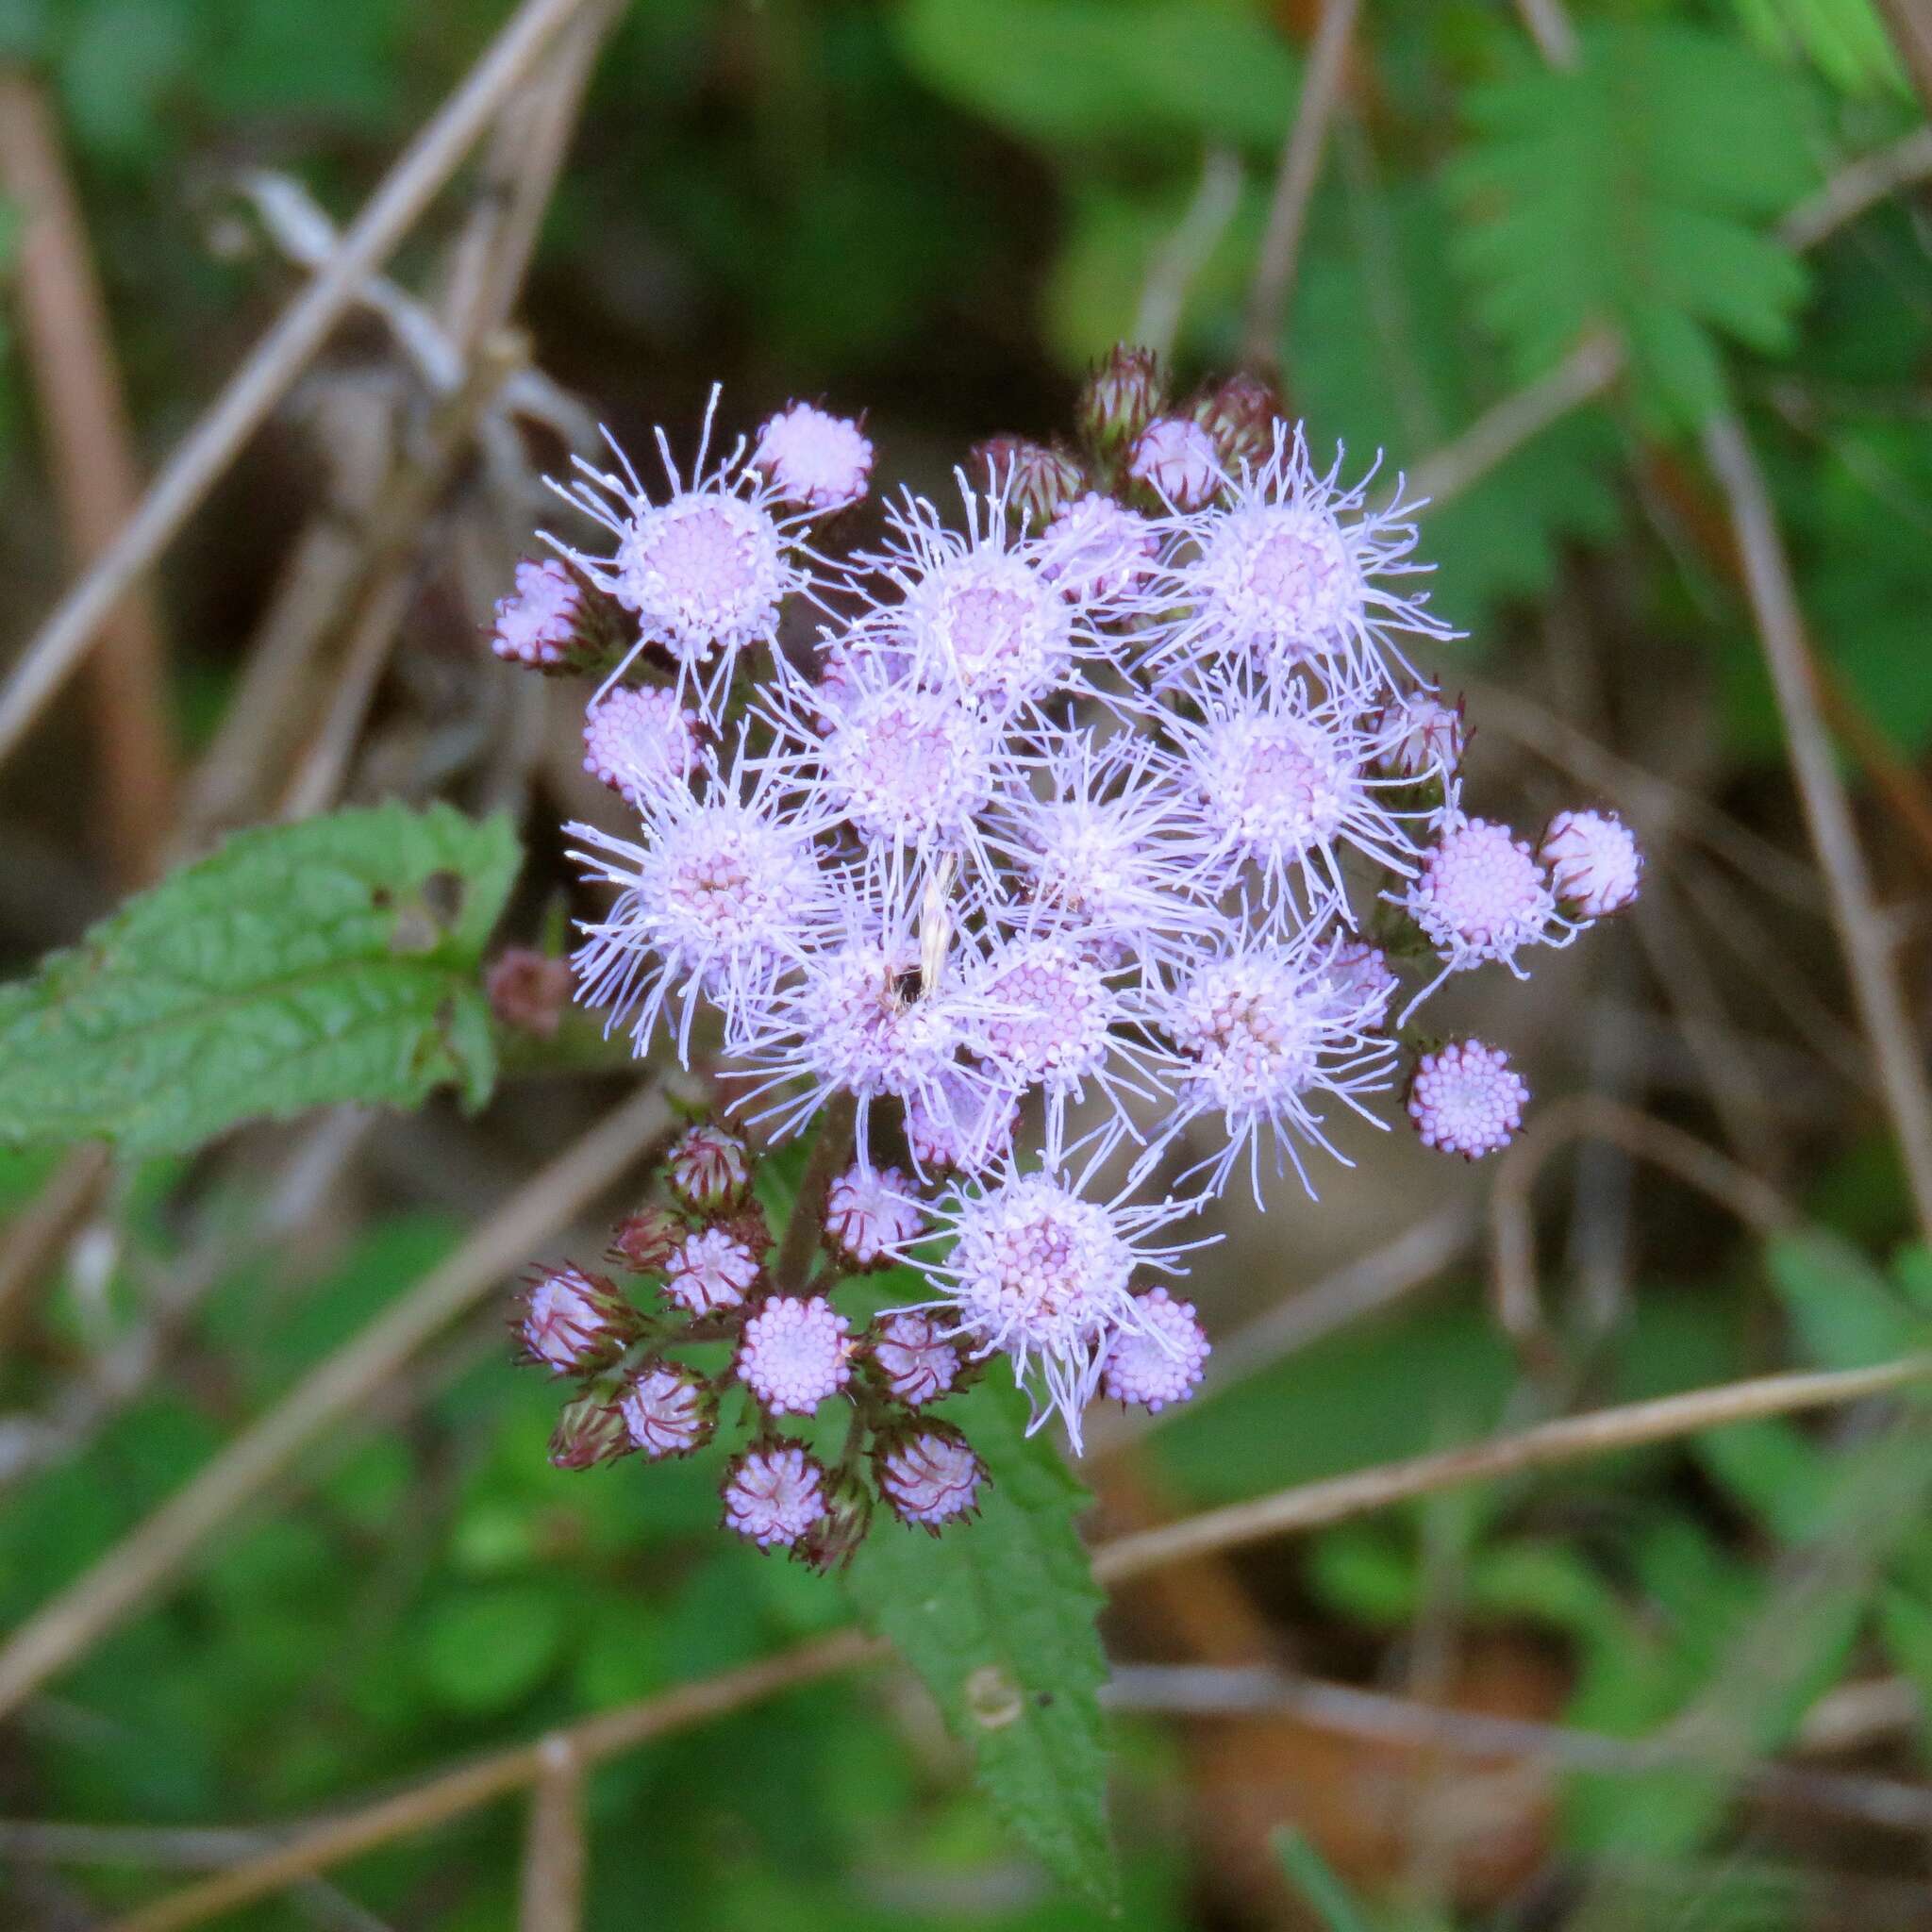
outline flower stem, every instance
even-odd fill
[[[849,1093],[838,1092],[831,1099],[821,1115],[798,1192],[772,1274],[778,1293],[794,1294],[803,1287],[823,1231],[830,1188],[850,1150],[857,1102]]]

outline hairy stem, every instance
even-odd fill
[[[778,1292],[791,1295],[802,1290],[824,1230],[825,1210],[831,1186],[850,1156],[857,1103],[849,1093],[835,1093],[821,1115],[797,1196],[772,1274]]]

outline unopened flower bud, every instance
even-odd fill
[[[1078,496],[1086,485],[1080,466],[1072,458],[1044,445],[1004,435],[977,445],[972,454],[974,476],[991,495],[1003,495],[1014,515],[1024,526],[1037,529],[1048,523],[1059,508]]]
[[[1557,812],[1543,834],[1538,856],[1548,871],[1558,903],[1580,919],[1594,920],[1622,909],[1635,901],[1640,891],[1643,859],[1633,834],[1615,812],[1584,811]]]
[[[1510,1144],[1530,1096],[1527,1083],[1509,1065],[1507,1053],[1473,1039],[1450,1043],[1419,1058],[1409,1090],[1406,1108],[1424,1145],[1474,1161]]]
[[[1231,471],[1265,462],[1272,452],[1281,407],[1279,395],[1272,383],[1254,373],[1238,373],[1197,397],[1191,408],[1191,419],[1208,433],[1224,467]]]
[[[784,499],[814,514],[829,514],[859,501],[866,494],[874,458],[873,445],[857,422],[829,414],[801,401],[763,424],[751,464],[768,477]]]
[[[1420,688],[1389,704],[1375,719],[1376,766],[1391,776],[1412,780],[1438,778],[1445,784],[1457,774],[1465,750],[1466,737],[1462,700],[1448,706],[1434,688]]]
[[[679,1457],[691,1453],[709,1438],[715,1424],[714,1403],[703,1382],[689,1370],[659,1365],[631,1378],[615,1405],[630,1444],[652,1459]]]
[[[612,600],[559,559],[525,559],[515,566],[513,593],[496,602],[491,649],[499,658],[551,674],[580,673],[601,668],[616,658],[628,642],[625,622]]]
[[[832,1495],[824,1514],[814,1523],[791,1551],[795,1557],[823,1574],[844,1567],[870,1528],[873,1507],[870,1496],[859,1486],[843,1487]]]
[[[1210,502],[1224,480],[1220,454],[1213,440],[1201,425],[1183,417],[1160,417],[1151,424],[1134,442],[1127,474],[1162,503],[1183,512],[1200,509]]]
[[[796,1545],[827,1512],[825,1470],[815,1458],[792,1443],[746,1450],[728,1466],[723,1489],[725,1525],[764,1548]]]
[[[716,1211],[744,1195],[748,1184],[749,1171],[745,1143],[707,1121],[691,1127],[674,1144],[667,1161],[667,1175],[673,1191],[692,1208],[701,1212]]]
[[[572,996],[574,978],[570,961],[530,948],[510,947],[487,969],[485,990],[492,1016],[506,1027],[544,1040],[554,1039]]]
[[[565,1405],[552,1436],[549,1452],[552,1465],[563,1470],[581,1471],[624,1455],[632,1446],[623,1418],[617,1407],[600,1395],[585,1395]]]
[[[567,1266],[531,1275],[513,1305],[512,1325],[521,1344],[522,1359],[548,1367],[559,1374],[590,1374],[614,1364],[641,1330],[637,1311],[608,1278]]]
[[[1134,441],[1166,405],[1168,385],[1158,358],[1153,351],[1122,343],[1115,346],[1094,368],[1077,405],[1077,419],[1083,437],[1103,454]]]
[[[925,1423],[913,1429],[892,1436],[874,1451],[874,1472],[882,1496],[903,1522],[919,1524],[937,1537],[942,1524],[974,1513],[987,1474],[983,1465],[959,1430],[942,1423]]]
[[[688,1230],[676,1217],[662,1208],[648,1208],[622,1221],[614,1230],[608,1250],[610,1258],[638,1274],[659,1274],[685,1241]]]
[[[1164,1288],[1158,1287],[1137,1299],[1135,1324],[1117,1336],[1105,1359],[1102,1377],[1105,1393],[1121,1403],[1144,1406],[1151,1413],[1188,1400],[1201,1381],[1210,1347],[1192,1303],[1172,1297]]]
[[[961,1368],[958,1353],[933,1317],[917,1311],[905,1311],[882,1317],[871,1345],[871,1359],[892,1397],[910,1407],[937,1399],[950,1391]]]

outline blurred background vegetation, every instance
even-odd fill
[[[1260,349],[1316,446],[1420,467],[1446,499],[1423,519],[1438,608],[1471,634],[1434,667],[1470,687],[1476,808],[1528,824],[1578,797],[1618,805],[1650,848],[1640,913],[1519,991],[1457,990],[1549,1098],[1590,1089],[1722,1148],[1787,1203],[1793,1231],[1765,1241],[1672,1174],[1594,1141],[1552,1153],[1535,1196],[1551,1317],[1564,1339],[1560,1407],[1706,1385],[1779,1366],[1848,1366],[1910,1351],[1932,1324],[1932,1270],[1891,1153],[1788,774],[1722,497],[1696,426],[1735,407],[1754,440],[1796,573],[1861,825],[1923,1023],[1932,829],[1932,174],[1924,103],[1872,0],[1576,0],[1576,60],[1552,65],[1506,0],[1366,0],[1277,339],[1245,343],[1259,241],[1321,8],[1312,0],[638,0],[615,13],[550,206],[517,319],[554,386],[550,426],[525,425],[533,463],[555,461],[578,409],[635,448],[661,420],[682,446],[713,379],[734,428],[794,395],[865,410],[881,476],[936,490],[973,442],[1001,430],[1051,438],[1086,366],[1117,340],[1151,341],[1186,380]],[[1932,1923],[1932,1440],[1908,1413],[1764,1421],[1189,1565],[1123,1591],[1106,1620],[1117,1688],[1115,1824],[1136,1925],[1901,1927]],[[101,1923],[184,1872],[241,1855],[202,1829],[314,1815],[483,1747],[737,1664],[846,1620],[837,1585],[724,1545],[714,1470],[561,1474],[545,1457],[556,1398],[513,1372],[493,1307],[367,1394],[349,1422],[226,1527],[155,1604],[95,1644],[0,1729],[0,1924],[66,1929]],[[72,1156],[0,1153],[0,1202],[32,1264],[0,1272],[0,1628],[77,1577],[313,1365],[443,1258],[467,1228],[624,1091],[619,1076],[508,1075],[480,1115],[351,1113],[249,1130],[196,1156],[73,1169]],[[51,102],[95,262],[142,466],[151,471],[300,283],[262,172],[344,222],[501,24],[500,0],[0,0],[0,59]],[[1178,1418],[1102,1443],[1087,1471],[1104,1529],[1198,1508],[1475,1435],[1549,1410],[1491,1313],[1480,1229],[1490,1174],[1352,1142],[1363,1164],[1249,1223],[1199,1284],[1224,1379]],[[219,750],[271,648],[291,559],[380,492],[361,474],[433,417],[421,373],[378,316],[338,331],[167,558],[157,619],[164,646],[164,777],[183,816],[130,845],[111,688],[78,686],[0,774],[0,943],[10,970],[72,941],[164,858],[275,812],[349,647],[324,631],[226,791],[177,774]],[[1001,1831],[920,1693],[877,1673],[794,1691],[601,1770],[591,1787],[588,1924],[596,1927],[1075,1927],[1107,1915],[1058,1890]],[[529,852],[505,930],[531,943],[555,931],[569,891],[555,826],[607,810],[575,769],[575,717],[490,657],[478,629],[538,509],[454,462],[409,523],[396,630],[327,790],[514,814]],[[380,1851],[232,1923],[254,1927],[498,1929],[515,1923],[522,1827],[510,1807]],[[42,402],[45,358],[16,326],[0,359],[5,629],[23,640],[72,573]],[[1179,1681],[1146,1667],[1289,1664],[1380,1700],[1341,1712],[1251,1699],[1238,1716],[1135,1714]],[[396,283],[433,301],[476,193],[467,175],[392,264]],[[1565,1755],[1548,1729],[1484,1754],[1460,1720],[1677,1741],[1682,1758]],[[1899,179],[1847,192],[1861,157],[1894,158]],[[0,270],[24,299],[16,222]]]

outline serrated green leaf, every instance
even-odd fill
[[[931,87],[1024,137],[1047,142],[1143,142],[1151,131],[1272,148],[1279,141],[1294,107],[1297,65],[1286,42],[1251,4],[1205,4],[1205,0],[908,0],[895,16],[898,40],[909,64]]]
[[[931,1690],[954,1732],[972,1745],[980,1780],[999,1812],[1058,1877],[1098,1898],[1111,1899],[1117,1883],[1106,1815],[1107,1758],[1097,1692],[1107,1669],[1095,1620],[1103,1599],[1074,1525],[1087,1496],[1045,1436],[1026,1437],[1024,1399],[994,1378],[945,1407],[985,1462],[991,1477],[980,1517],[936,1539],[887,1520],[876,1524],[847,1573],[848,1590],[867,1624],[889,1638]]]
[[[1466,105],[1475,142],[1451,172],[1469,222],[1459,250],[1484,323],[1511,349],[1523,376],[1541,375],[1591,328],[1613,327],[1627,343],[1642,401],[1665,421],[1694,422],[1724,399],[1718,342],[1725,337],[1768,354],[1787,351],[1807,278],[1795,257],[1757,226],[1799,198],[1817,179],[1792,78],[1736,43],[1677,24],[1652,22],[1600,25],[1585,33],[1581,62],[1557,71],[1522,54],[1503,76],[1473,92]]]
[[[247,1117],[282,1118],[321,1104],[354,1101],[413,1105],[438,1086],[456,1082],[473,1106],[487,1097],[495,1073],[487,1006],[478,980],[481,951],[514,878],[519,853],[508,820],[471,822],[443,805],[420,813],[393,805],[248,831],[131,901],[70,951],[50,957],[32,979],[0,989],[0,1141],[15,1144],[104,1138],[134,1156],[192,1148]]]

